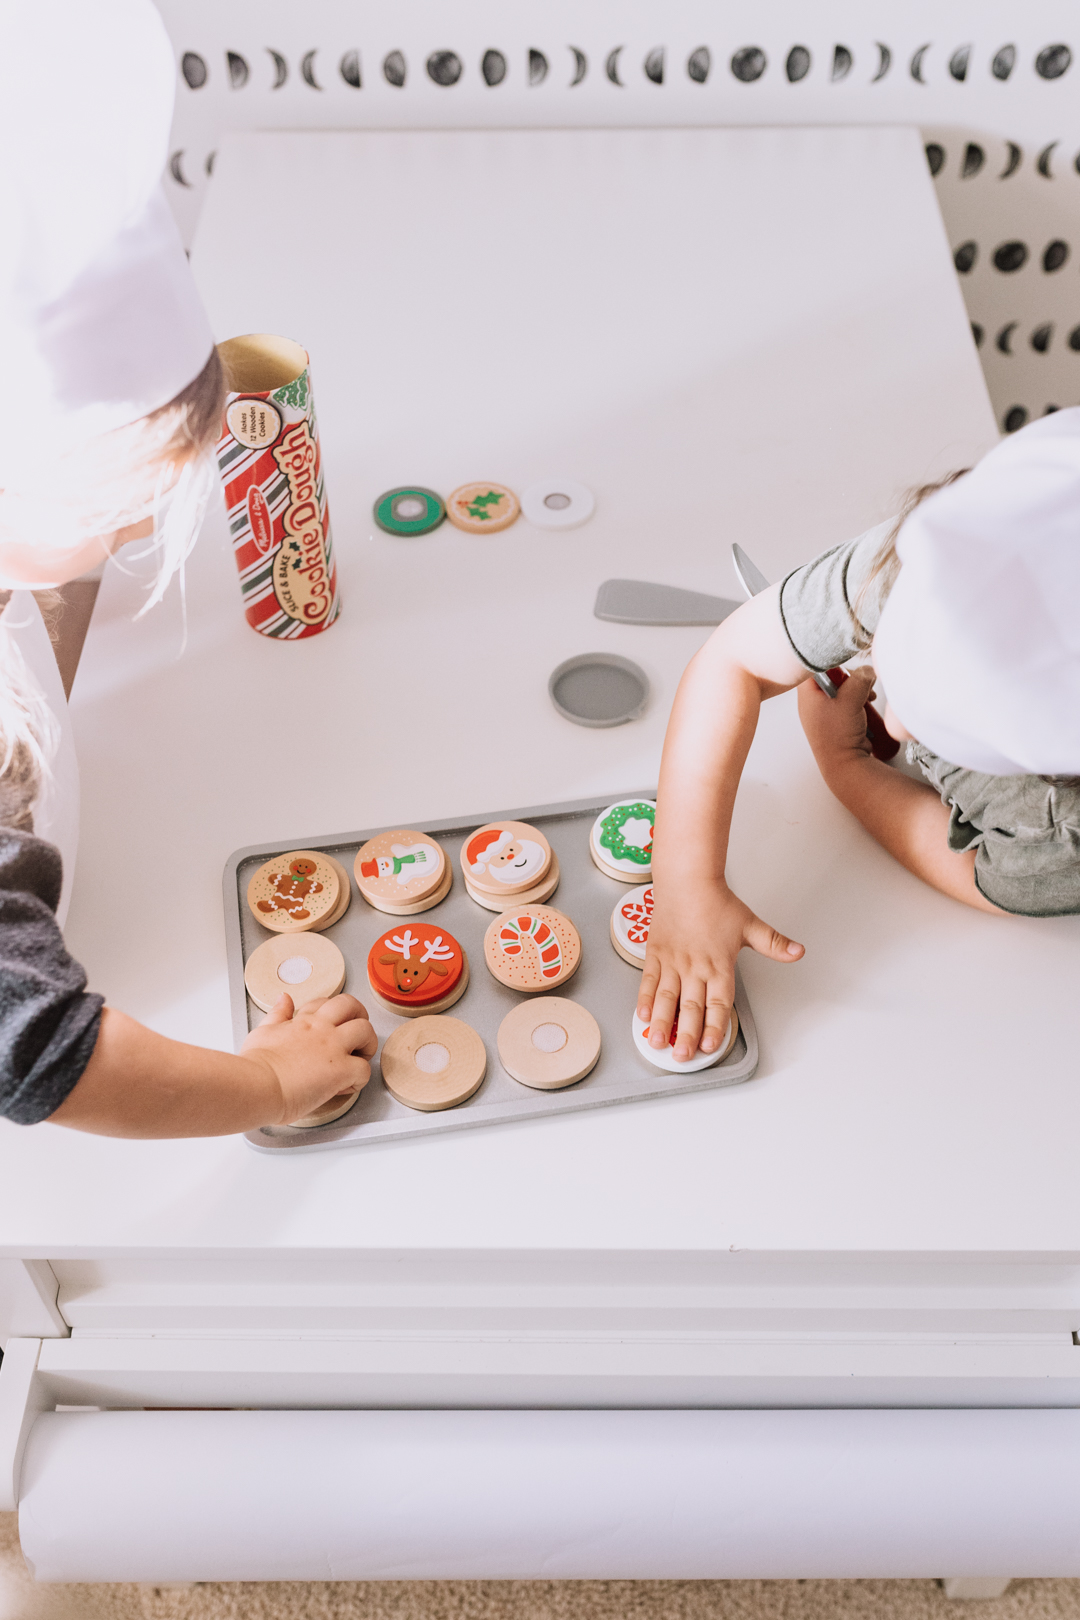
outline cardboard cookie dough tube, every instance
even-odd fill
[[[259,634],[280,639],[299,639],[319,634],[337,620],[340,604],[307,352],[293,340],[266,334],[250,334],[218,344],[229,388],[217,456],[224,487],[228,522],[247,620]]]

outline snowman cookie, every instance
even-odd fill
[[[651,876],[653,833],[656,808],[655,802],[643,799],[629,799],[612,804],[597,817],[590,832],[590,853],[594,862],[603,873],[624,882],[639,882]]]
[[[668,1044],[665,1048],[656,1049],[650,1046],[648,1040],[650,1024],[640,1019],[635,1011],[633,1015],[632,1028],[634,1043],[641,1056],[655,1066],[673,1073],[691,1073],[700,1071],[719,1063],[728,1056],[735,1042],[738,1032],[738,1015],[733,1007],[725,1040],[715,1052],[706,1054],[699,1049],[686,1061],[677,1061],[674,1056],[674,1048],[677,1036],[678,1015],[673,1022]]]
[[[462,872],[469,892],[484,905],[487,897],[495,901],[494,909],[502,909],[542,886],[551,875],[553,852],[544,834],[530,825],[513,821],[501,821],[482,826],[466,840],[461,852]]]
[[[611,941],[617,953],[635,967],[643,969],[653,909],[653,886],[648,884],[632,890],[617,902],[611,915],[610,928]]]
[[[400,829],[377,835],[365,843],[357,853],[354,864],[354,873],[360,893],[375,908],[400,916],[438,904],[449,889],[452,876],[444,851],[436,841],[420,833]]]
[[[573,923],[559,911],[540,905],[530,905],[505,912],[491,923],[485,935],[485,959],[493,976],[509,988],[528,993],[554,988],[564,983],[576,972],[581,960],[581,940]]]
[[[369,951],[367,966],[368,976],[373,993],[384,1008],[407,1017],[442,1011],[455,1003],[464,993],[469,981],[468,960],[458,941],[441,926],[408,921],[380,936]]]
[[[338,874],[341,870],[323,854],[309,850],[294,850],[268,860],[255,872],[248,885],[247,900],[253,916],[267,929],[282,933],[306,931],[329,925],[341,912],[341,884]]]

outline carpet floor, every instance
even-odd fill
[[[18,1544],[16,1515],[0,1515],[0,1620],[1080,1620],[1080,1580],[1017,1580],[1004,1597],[987,1602],[950,1602],[934,1581],[531,1581],[259,1583],[206,1584],[188,1588],[148,1587],[126,1584],[91,1586],[36,1586],[29,1580]]]

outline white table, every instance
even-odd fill
[[[219,875],[236,846],[621,790],[655,778],[667,712],[682,668],[706,631],[612,626],[591,617],[596,585],[624,574],[734,595],[729,543],[738,538],[771,576],[884,517],[901,491],[985,451],[996,433],[915,131],[822,129],[242,136],[222,149],[193,260],[219,337],[260,329],[294,334],[310,348],[345,607],[330,634],[290,646],[258,639],[246,626],[219,511],[188,565],[186,651],[177,600],[135,623],[141,582],[110,568],[72,697],[83,772],[83,836],[68,942],[110,999],[171,1036],[230,1044]],[[291,1160],[256,1155],[239,1139],[131,1144],[43,1128],[0,1127],[0,1237],[10,1261],[48,1261],[9,1273],[9,1332],[50,1336],[41,1361],[59,1398],[137,1404],[432,1402],[989,1404],[1076,1400],[1080,1209],[1073,1189],[1080,1108],[1076,920],[986,919],[923,888],[875,847],[820,784],[789,697],[767,706],[732,829],[731,877],[749,903],[808,947],[796,968],[742,959],[763,1048],[757,1079],[730,1091]],[[406,543],[373,530],[370,505],[381,489],[415,479],[444,491],[478,476],[520,487],[551,472],[583,479],[598,497],[593,522],[562,537],[517,527],[481,540],[449,530]],[[605,733],[573,728],[549,706],[546,675],[565,655],[597,647],[631,655],[647,669],[655,694],[644,721]]]

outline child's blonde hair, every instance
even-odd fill
[[[226,392],[223,366],[215,347],[199,375],[166,404],[132,424],[101,437],[65,459],[47,495],[5,491],[1,499],[9,509],[6,526],[23,532],[29,546],[44,504],[57,525],[81,537],[104,536],[152,517],[155,526],[151,546],[158,554],[158,570],[144,612],[161,600],[170,580],[181,568],[196,538],[217,480],[215,450]],[[55,749],[59,727],[23,658],[6,618],[6,598],[0,593],[0,825],[31,830],[33,806]]]

